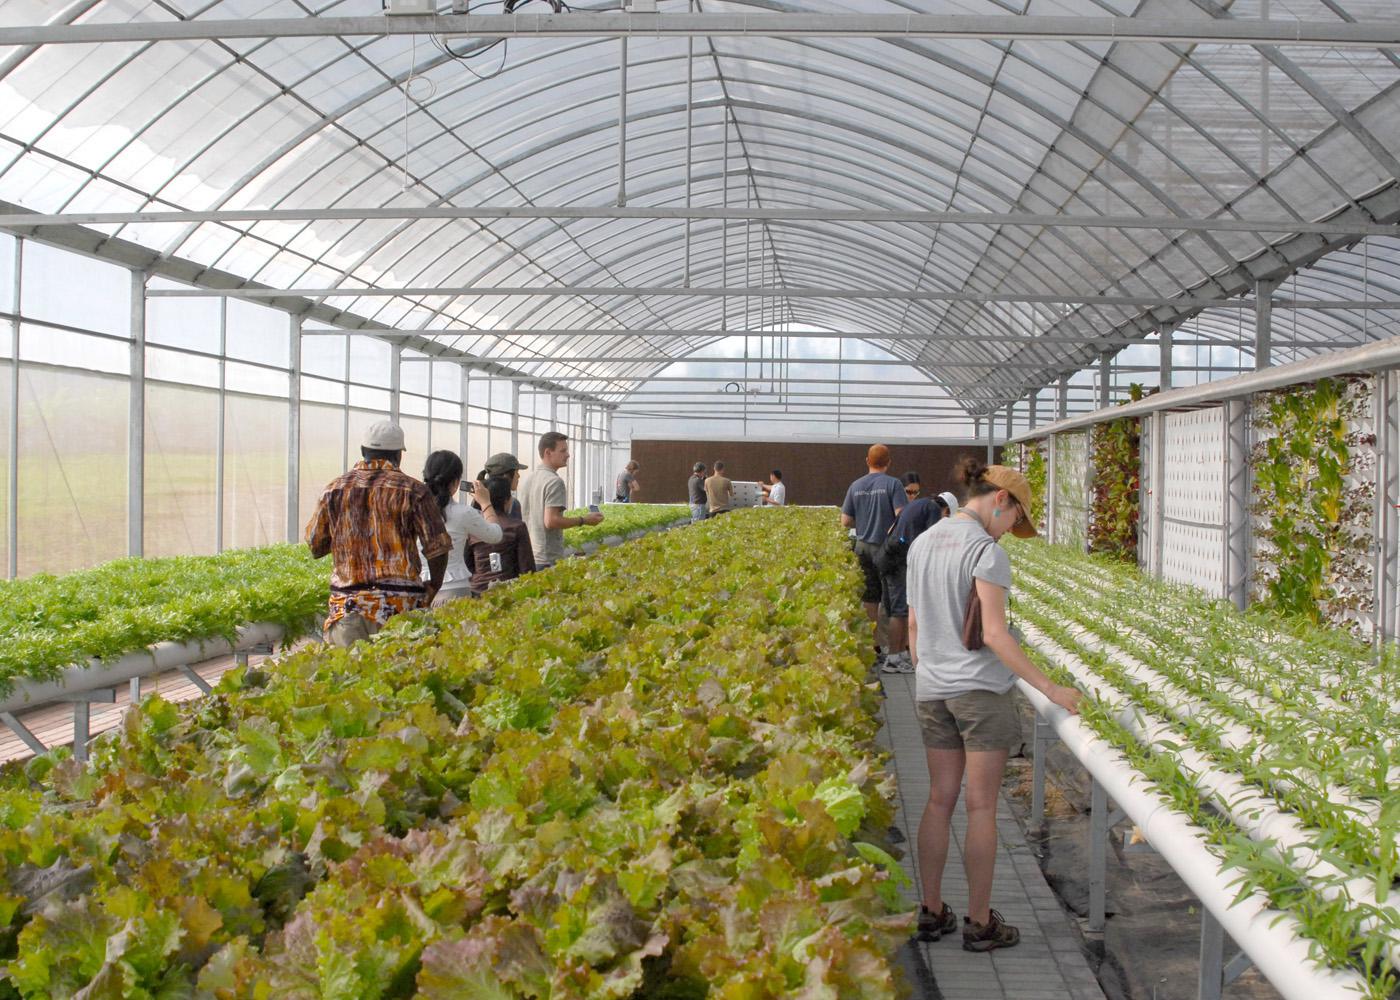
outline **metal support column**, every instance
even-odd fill
[[[1057,470],[1058,434],[1050,434],[1046,446],[1046,514],[1047,542],[1052,544],[1058,541],[1058,498]]]
[[[224,548],[225,483],[227,418],[227,324],[228,299],[220,298],[219,303],[218,414],[216,433],[215,498],[215,552],[222,552]],[[349,345],[347,337],[347,366],[346,379],[348,384],[348,363]],[[348,429],[348,404],[345,409],[345,421]]]
[[[302,346],[302,316],[290,316],[289,329],[288,412],[287,443],[287,521],[285,531],[287,541],[293,543],[300,541],[300,389]]]
[[[389,417],[391,421],[398,423],[401,415],[401,370],[403,350],[402,345],[394,345],[391,350],[390,383],[390,410]]]
[[[1396,508],[1400,501],[1400,371],[1377,372],[1374,391],[1377,465],[1374,520],[1377,564],[1375,570],[1375,615],[1378,637],[1393,640],[1400,636],[1400,508]]]
[[[464,475],[473,476],[480,465],[472,462],[469,456],[469,407],[470,373],[466,365],[460,365],[460,390],[461,402],[459,432],[459,454],[464,464]],[[479,461],[485,461],[483,456]]]
[[[1164,410],[1152,413],[1149,432],[1151,436],[1150,449],[1151,468],[1150,473],[1151,503],[1149,507],[1151,552],[1150,557],[1150,571],[1153,576],[1159,579],[1164,577],[1164,561],[1165,507],[1167,500],[1167,490],[1165,481],[1168,413]]]
[[[1007,404],[1006,413],[1005,438],[1008,440],[1014,436],[1014,423],[1015,401]]]
[[[1252,534],[1250,517],[1249,422],[1249,405],[1247,399],[1234,399],[1224,403],[1225,429],[1225,510],[1224,514],[1225,562],[1225,598],[1239,610],[1244,610],[1249,600],[1249,578],[1252,559]]]
[[[1093,778],[1091,792],[1090,839],[1089,852],[1089,901],[1087,925],[1089,931],[1099,932],[1104,929],[1106,922],[1106,857],[1109,828],[1108,802],[1106,790],[1097,780]]]
[[[558,418],[557,414],[558,410],[558,398],[556,393],[550,391],[549,396],[549,426],[550,430],[554,430],[557,425]]]
[[[15,242],[15,256],[12,277],[13,301],[13,318],[11,324],[11,343],[9,381],[8,445],[7,524],[7,578],[14,579],[18,574],[18,544],[19,450],[20,340],[21,287],[23,253],[26,241],[18,238]]]
[[[1277,280],[1259,279],[1255,284],[1255,370],[1261,370],[1272,366],[1271,350],[1272,342],[1272,294],[1279,284]]]
[[[1038,426],[1039,418],[1038,409],[1040,390],[1033,390],[1028,397],[1028,414],[1029,428],[1033,430]]]
[[[1069,381],[1067,376],[1063,376],[1059,381],[1057,389],[1058,393],[1057,398],[1057,419],[1065,419],[1068,415],[1068,399]]]
[[[995,413],[989,413],[985,419],[986,433],[986,461],[989,465],[994,462],[995,440]]]
[[[1173,356],[1173,343],[1176,321],[1167,321],[1159,324],[1159,388],[1163,391],[1172,388]]]
[[[628,111],[627,107],[628,85],[628,38],[624,35],[620,40],[619,105],[618,173],[616,205],[620,207],[627,205],[626,180],[627,152],[627,123]]]
[[[146,295],[147,273],[133,270],[130,280],[130,362],[128,444],[128,556],[142,556],[144,548],[144,470],[146,315]]]
[[[692,205],[692,182],[694,147],[693,139],[694,85],[694,37],[687,39],[686,117],[685,126],[685,205],[688,210]],[[684,259],[683,284],[688,288],[691,283],[692,237],[692,220],[687,216],[684,232]],[[688,6],[693,13],[693,0]],[[553,416],[551,412],[551,425],[553,425]]]
[[[1111,402],[1112,355],[1105,353],[1100,356],[1099,369],[1099,380],[1098,404],[1099,408],[1107,408]]]
[[[518,456],[520,449],[520,421],[521,399],[521,383],[517,381],[511,381],[511,412],[510,419],[511,453]]]

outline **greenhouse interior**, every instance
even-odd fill
[[[0,19],[0,999],[421,1000],[1399,1000],[1400,946],[1400,5],[1390,0],[5,0]]]

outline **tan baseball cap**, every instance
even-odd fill
[[[1024,475],[1018,471],[1002,465],[988,466],[983,478],[988,482],[1011,493],[1024,512],[1024,517],[1010,532],[1018,538],[1035,538],[1038,533],[1035,526],[1035,515],[1032,507],[1030,486]]]
[[[362,447],[380,451],[405,451],[405,437],[403,429],[392,421],[380,421],[371,425],[366,431],[362,439]]]

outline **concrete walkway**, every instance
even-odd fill
[[[1021,942],[1015,947],[982,954],[962,951],[960,932],[936,943],[915,945],[935,985],[915,983],[929,995],[920,1000],[1095,1000],[1105,997],[1080,948],[1075,930],[1052,893],[1003,796],[998,807],[999,846],[991,905],[1021,931]],[[898,779],[897,825],[906,837],[903,865],[915,888],[908,891],[912,906],[918,904],[920,884],[915,855],[917,826],[928,797],[929,784],[926,761],[914,708],[914,679],[912,675],[882,675],[886,694],[881,739],[894,755],[890,763]],[[944,880],[945,899],[961,917],[966,913],[967,889],[960,851],[967,821],[960,801],[953,823],[953,839]]]

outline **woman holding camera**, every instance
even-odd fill
[[[470,586],[473,594],[479,596],[492,586],[518,577],[523,574],[535,571],[536,564],[528,527],[511,505],[511,478],[491,475],[480,484],[489,493],[489,510],[501,527],[502,539],[494,544],[475,540],[469,547],[468,562],[471,572]]]
[[[451,543],[447,566],[441,588],[431,601],[433,608],[470,595],[470,573],[464,558],[469,541],[498,542],[502,539],[502,530],[496,513],[456,499],[462,480],[463,465],[459,456],[449,450],[439,450],[428,455],[422,478],[440,507]],[[489,499],[485,487],[478,483],[474,487],[473,496],[482,501]]]

